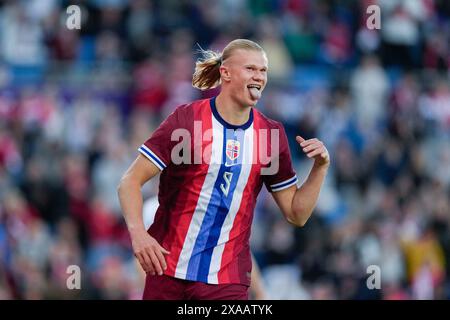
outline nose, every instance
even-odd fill
[[[264,82],[265,78],[264,74],[261,72],[258,71],[253,74],[253,80],[254,80],[258,82]]]

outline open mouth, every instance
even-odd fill
[[[250,89],[252,88],[257,89],[259,92],[261,89],[261,85],[255,84],[251,84],[246,87]]]
[[[251,84],[246,87],[249,89],[250,95],[253,100],[256,100],[260,98],[261,96],[261,89],[262,89],[261,85],[255,84]]]

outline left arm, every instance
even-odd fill
[[[272,194],[277,204],[288,221],[293,224],[301,227],[305,225],[316,205],[320,190],[327,172],[330,162],[328,151],[320,140],[316,139],[305,140],[301,137],[297,135],[296,139],[302,148],[303,152],[310,158],[314,158],[314,164],[306,180],[299,189],[295,185],[283,190],[277,192],[273,192]]]

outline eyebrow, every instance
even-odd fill
[[[251,64],[247,64],[243,66],[246,67],[253,67],[259,69],[263,69],[268,70],[268,67],[266,66],[258,67],[257,65]]]

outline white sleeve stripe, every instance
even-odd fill
[[[148,152],[153,158],[154,156],[154,159],[158,161],[162,167],[166,168],[167,166],[159,157],[144,144],[140,147],[144,149],[144,151]]]
[[[148,153],[145,149],[141,148],[140,148],[137,150],[154,164],[162,171],[164,168],[156,159],[152,157],[152,155]]]
[[[292,186],[293,185],[295,185],[298,181],[297,177],[295,177],[295,179],[293,181],[281,186],[275,188],[271,188],[272,193],[273,192],[280,191]]]
[[[289,183],[294,180],[297,180],[297,176],[295,174],[294,176],[284,181],[271,185],[270,186],[271,188],[275,188],[283,185],[284,184]]]

